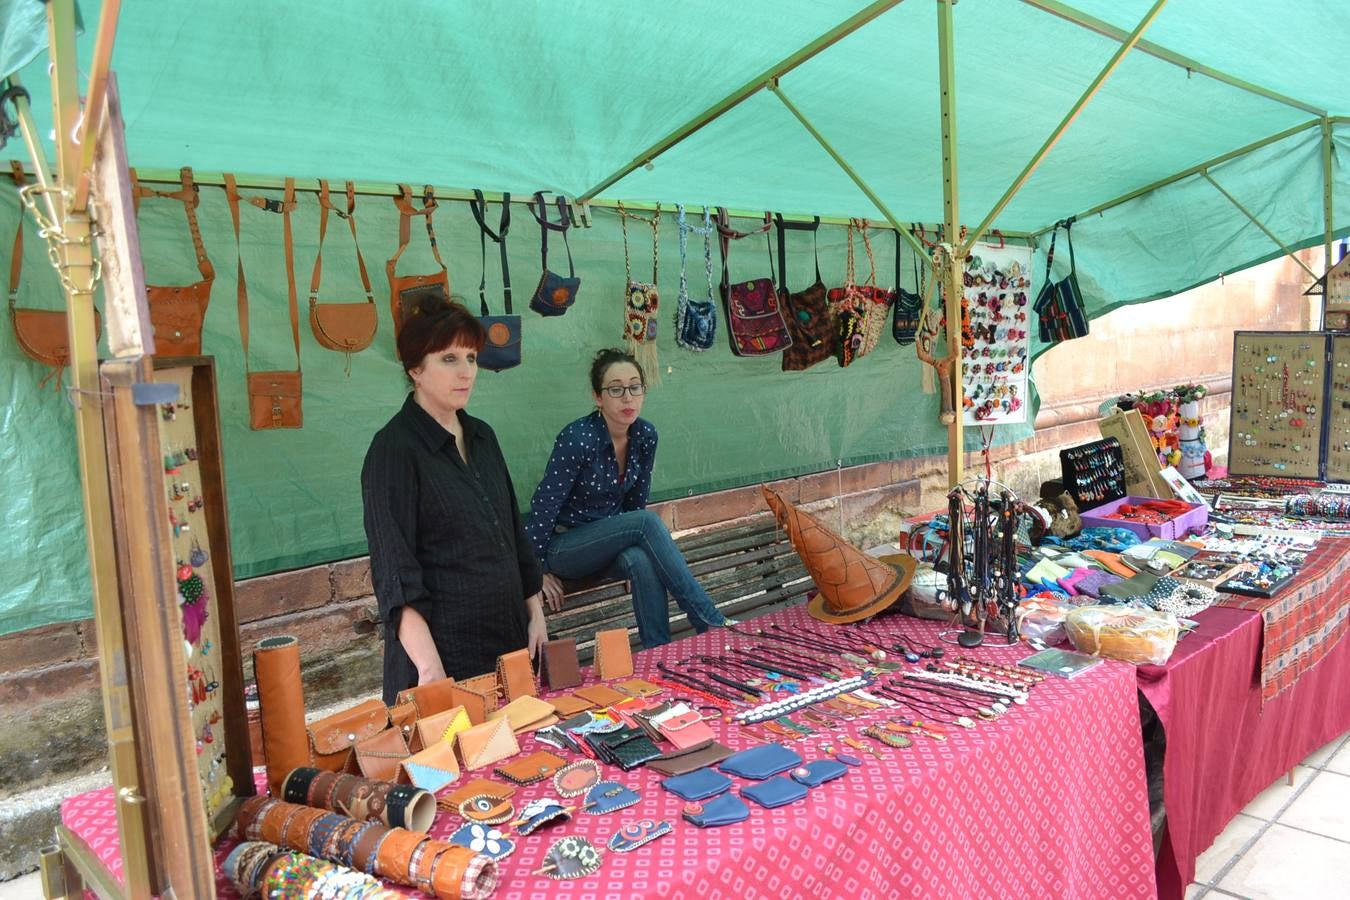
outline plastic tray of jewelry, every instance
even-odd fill
[[[1127,492],[1122,448],[1118,440],[1113,437],[1060,450],[1062,478],[1066,488],[1081,510],[1111,502],[1125,496]]]
[[[1220,583],[1215,589],[1220,592],[1260,598],[1271,598],[1293,581],[1297,574],[1297,570],[1278,580],[1272,580],[1258,572],[1241,572]]]

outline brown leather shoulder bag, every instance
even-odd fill
[[[378,328],[377,312],[370,281],[357,236],[355,215],[355,194],[353,181],[346,182],[347,207],[345,212],[331,204],[327,180],[319,180],[319,198],[320,206],[319,246],[314,266],[309,295],[309,316],[311,328],[317,342],[326,349],[347,353],[347,374],[350,375],[350,355],[371,345]],[[366,301],[362,303],[320,303],[318,297],[321,279],[323,247],[330,210],[347,222],[351,233]]]
[[[405,308],[427,291],[440,291],[447,300],[450,295],[450,282],[447,269],[440,255],[434,230],[433,217],[437,204],[432,186],[426,184],[423,195],[423,205],[420,210],[413,205],[413,196],[409,185],[400,185],[401,194],[393,198],[400,214],[399,233],[399,246],[393,257],[386,262],[386,271],[391,291],[391,308],[396,340],[401,329]],[[410,241],[410,225],[412,216],[423,216],[432,252],[441,271],[428,275],[415,275],[397,276],[396,271],[398,261],[405,251]]]
[[[215,270],[205,251],[196,215],[200,199],[190,168],[184,167],[180,172],[181,190],[170,192],[160,192],[145,187],[138,182],[132,169],[133,199],[138,210],[142,198],[153,197],[178,200],[183,203],[201,280],[187,286],[163,286],[146,284],[150,318],[153,329],[155,354],[161,356],[195,356],[201,354],[203,325],[215,276]]]

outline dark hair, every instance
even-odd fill
[[[456,345],[470,347],[479,352],[486,341],[486,332],[477,318],[473,316],[457,297],[447,297],[439,285],[404,292],[400,298],[404,304],[405,314],[397,339],[398,354],[411,384],[411,371],[421,365],[426,356]]]
[[[594,394],[601,394],[603,377],[608,368],[619,363],[629,363],[636,367],[643,385],[646,385],[645,373],[633,355],[617,348],[606,348],[597,352],[593,359],[590,371],[590,379]]]

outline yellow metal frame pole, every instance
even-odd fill
[[[1291,250],[1263,223],[1246,207],[1216,181],[1207,171],[1201,175],[1226,199],[1257,227],[1285,254],[1302,268],[1315,280],[1320,277]]]
[[[956,0],[937,0],[942,156],[945,238],[950,250],[942,258],[941,278],[945,300],[948,350],[956,358],[950,373],[955,419],[948,427],[948,484],[954,487],[962,480],[964,465],[964,418],[963,359],[961,304],[963,285],[963,270],[966,253],[959,239],[959,209],[954,32],[952,10]]]
[[[72,188],[71,208],[82,213],[88,207],[93,160],[106,105],[104,101],[112,52],[122,0],[102,0],[99,11],[99,22],[86,95],[84,114],[78,125],[79,133],[73,137],[79,149],[76,165],[76,173]]]
[[[1324,220],[1324,272],[1329,271],[1334,263],[1332,252],[1332,246],[1334,237],[1333,176],[1333,155],[1332,126],[1329,118],[1324,117],[1321,124],[1322,132],[1322,153],[1324,184],[1323,206]]]

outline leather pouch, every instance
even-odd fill
[[[417,752],[441,742],[452,746],[455,737],[458,733],[472,727],[467,714],[463,707],[456,707],[437,714],[419,719],[413,728],[413,735],[409,748]]]
[[[353,770],[352,750],[357,743],[375,736],[389,726],[389,710],[377,699],[372,698],[348,710],[340,712],[310,724],[307,728],[313,765],[329,771]]]
[[[486,722],[489,714],[498,708],[495,672],[467,680],[457,682],[450,688],[454,704],[463,706],[468,714],[472,724],[477,725]]]
[[[520,750],[514,734],[505,718],[472,727],[458,734],[456,741],[464,768],[471,771],[487,767],[517,754]]]
[[[699,827],[715,827],[745,821],[749,816],[750,810],[746,803],[733,793],[726,793],[705,803],[697,802],[687,805],[682,811],[683,818]]]
[[[559,720],[552,704],[532,696],[524,696],[512,701],[502,708],[488,714],[488,721],[495,721],[503,718],[507,720],[512,730],[517,734],[524,733],[557,724]]]
[[[460,768],[452,744],[440,742],[428,747],[402,761],[399,765],[397,779],[400,783],[411,784],[434,794],[458,779],[460,774]]]
[[[396,700],[399,704],[412,703],[416,709],[418,718],[424,718],[450,709],[456,705],[451,688],[455,683],[454,678],[447,678],[404,690],[398,693]]]
[[[630,698],[604,685],[592,685],[578,690],[573,693],[591,702],[598,707],[607,707]]]
[[[143,197],[160,197],[183,202],[201,280],[189,285],[178,286],[146,285],[147,301],[157,356],[195,356],[201,354],[203,325],[216,272],[205,251],[195,211],[199,203],[199,193],[190,168],[182,168],[180,172],[180,191],[158,192],[141,186],[132,170],[133,195],[137,208]]]
[[[541,315],[550,317],[563,315],[575,302],[581,279],[575,275],[575,270],[567,238],[567,232],[571,224],[571,218],[564,198],[559,195],[556,199],[561,221],[556,225],[548,221],[547,205],[542,191],[534,194],[534,204],[527,204],[532,214],[541,227],[541,277],[531,298],[530,307]],[[569,260],[569,276],[565,277],[550,271],[548,267],[548,238],[550,230],[561,232]]]
[[[663,689],[658,686],[642,679],[630,679],[614,685],[615,689],[634,697],[644,698],[659,695]]]
[[[685,774],[664,779],[660,783],[664,789],[687,801],[703,800],[724,793],[733,785],[731,779],[725,775],[710,768],[703,768]]]
[[[685,749],[707,743],[715,738],[715,734],[697,710],[690,711],[661,721],[657,727],[663,737],[678,749]]]
[[[456,810],[464,801],[480,795],[490,796],[499,799],[507,799],[514,795],[516,788],[512,785],[506,784],[477,776],[461,786],[445,798],[444,802]]]
[[[432,186],[424,187],[422,208],[415,208],[411,187],[399,184],[400,194],[393,199],[400,213],[399,230],[399,245],[393,257],[386,262],[386,272],[391,292],[391,310],[396,342],[406,312],[425,294],[434,293],[448,300],[450,296],[450,283],[447,269],[440,255],[435,235],[433,218],[437,205]],[[397,264],[409,244],[411,233],[411,220],[413,216],[423,216],[431,249],[440,271],[427,275],[397,275]]]
[[[542,647],[541,676],[544,684],[550,689],[555,690],[572,688],[582,683],[580,667],[575,639],[548,640]]]
[[[847,774],[848,769],[847,765],[834,759],[817,759],[791,770],[790,777],[795,781],[808,787],[812,788],[841,777]]]
[[[567,718],[592,708],[596,705],[591,701],[573,694],[564,694],[550,700],[559,715]]]
[[[536,697],[537,693],[529,650],[521,649],[499,656],[497,662],[497,679],[500,690],[508,703],[522,697]]]
[[[774,808],[796,802],[806,797],[809,789],[804,785],[783,775],[771,778],[760,783],[742,788],[740,792],[742,796],[766,808]]]
[[[655,741],[660,740],[661,736],[657,726],[652,723],[654,719],[670,711],[673,705],[668,702],[661,702],[635,713],[631,716],[641,728]]]
[[[247,378],[250,420],[250,427],[255,430],[286,428],[301,428],[303,424],[302,403],[302,372],[294,370],[249,371]]]
[[[595,640],[595,655],[597,678],[602,681],[607,681],[620,678],[631,678],[634,673],[630,638],[627,629],[620,628],[597,632]]]
[[[483,315],[478,318],[486,334],[486,340],[478,356],[478,366],[496,372],[503,371],[520,365],[522,358],[521,333],[522,318],[517,315],[507,315],[501,316]]]
[[[389,707],[390,726],[399,729],[407,740],[411,741],[417,717],[416,707],[411,703],[404,703]]]
[[[325,348],[350,354],[366,348],[374,340],[378,327],[378,319],[371,284],[356,232],[354,183],[346,182],[347,206],[345,214],[331,204],[327,180],[319,179],[319,201],[321,210],[319,232],[319,244],[312,276],[309,300],[309,320],[315,340]],[[348,223],[355,249],[361,281],[365,294],[365,302],[347,303],[318,302],[318,296],[322,271],[322,256],[330,209],[336,213]]]
[[[365,777],[373,780],[393,782],[397,776],[400,764],[409,757],[408,748],[400,729],[388,728],[375,736],[359,742],[355,746],[355,755],[360,772]]]
[[[722,772],[752,780],[762,780],[786,771],[802,764],[802,758],[796,752],[777,743],[763,745],[739,752],[723,761],[719,767]]]
[[[517,785],[528,785],[549,778],[566,764],[566,759],[547,751],[538,751],[494,769],[494,773]]]
[[[715,765],[733,755],[733,750],[715,741],[705,747],[701,747],[685,752],[667,753],[656,759],[649,761],[647,766],[654,771],[667,775],[679,775],[701,768]]]

